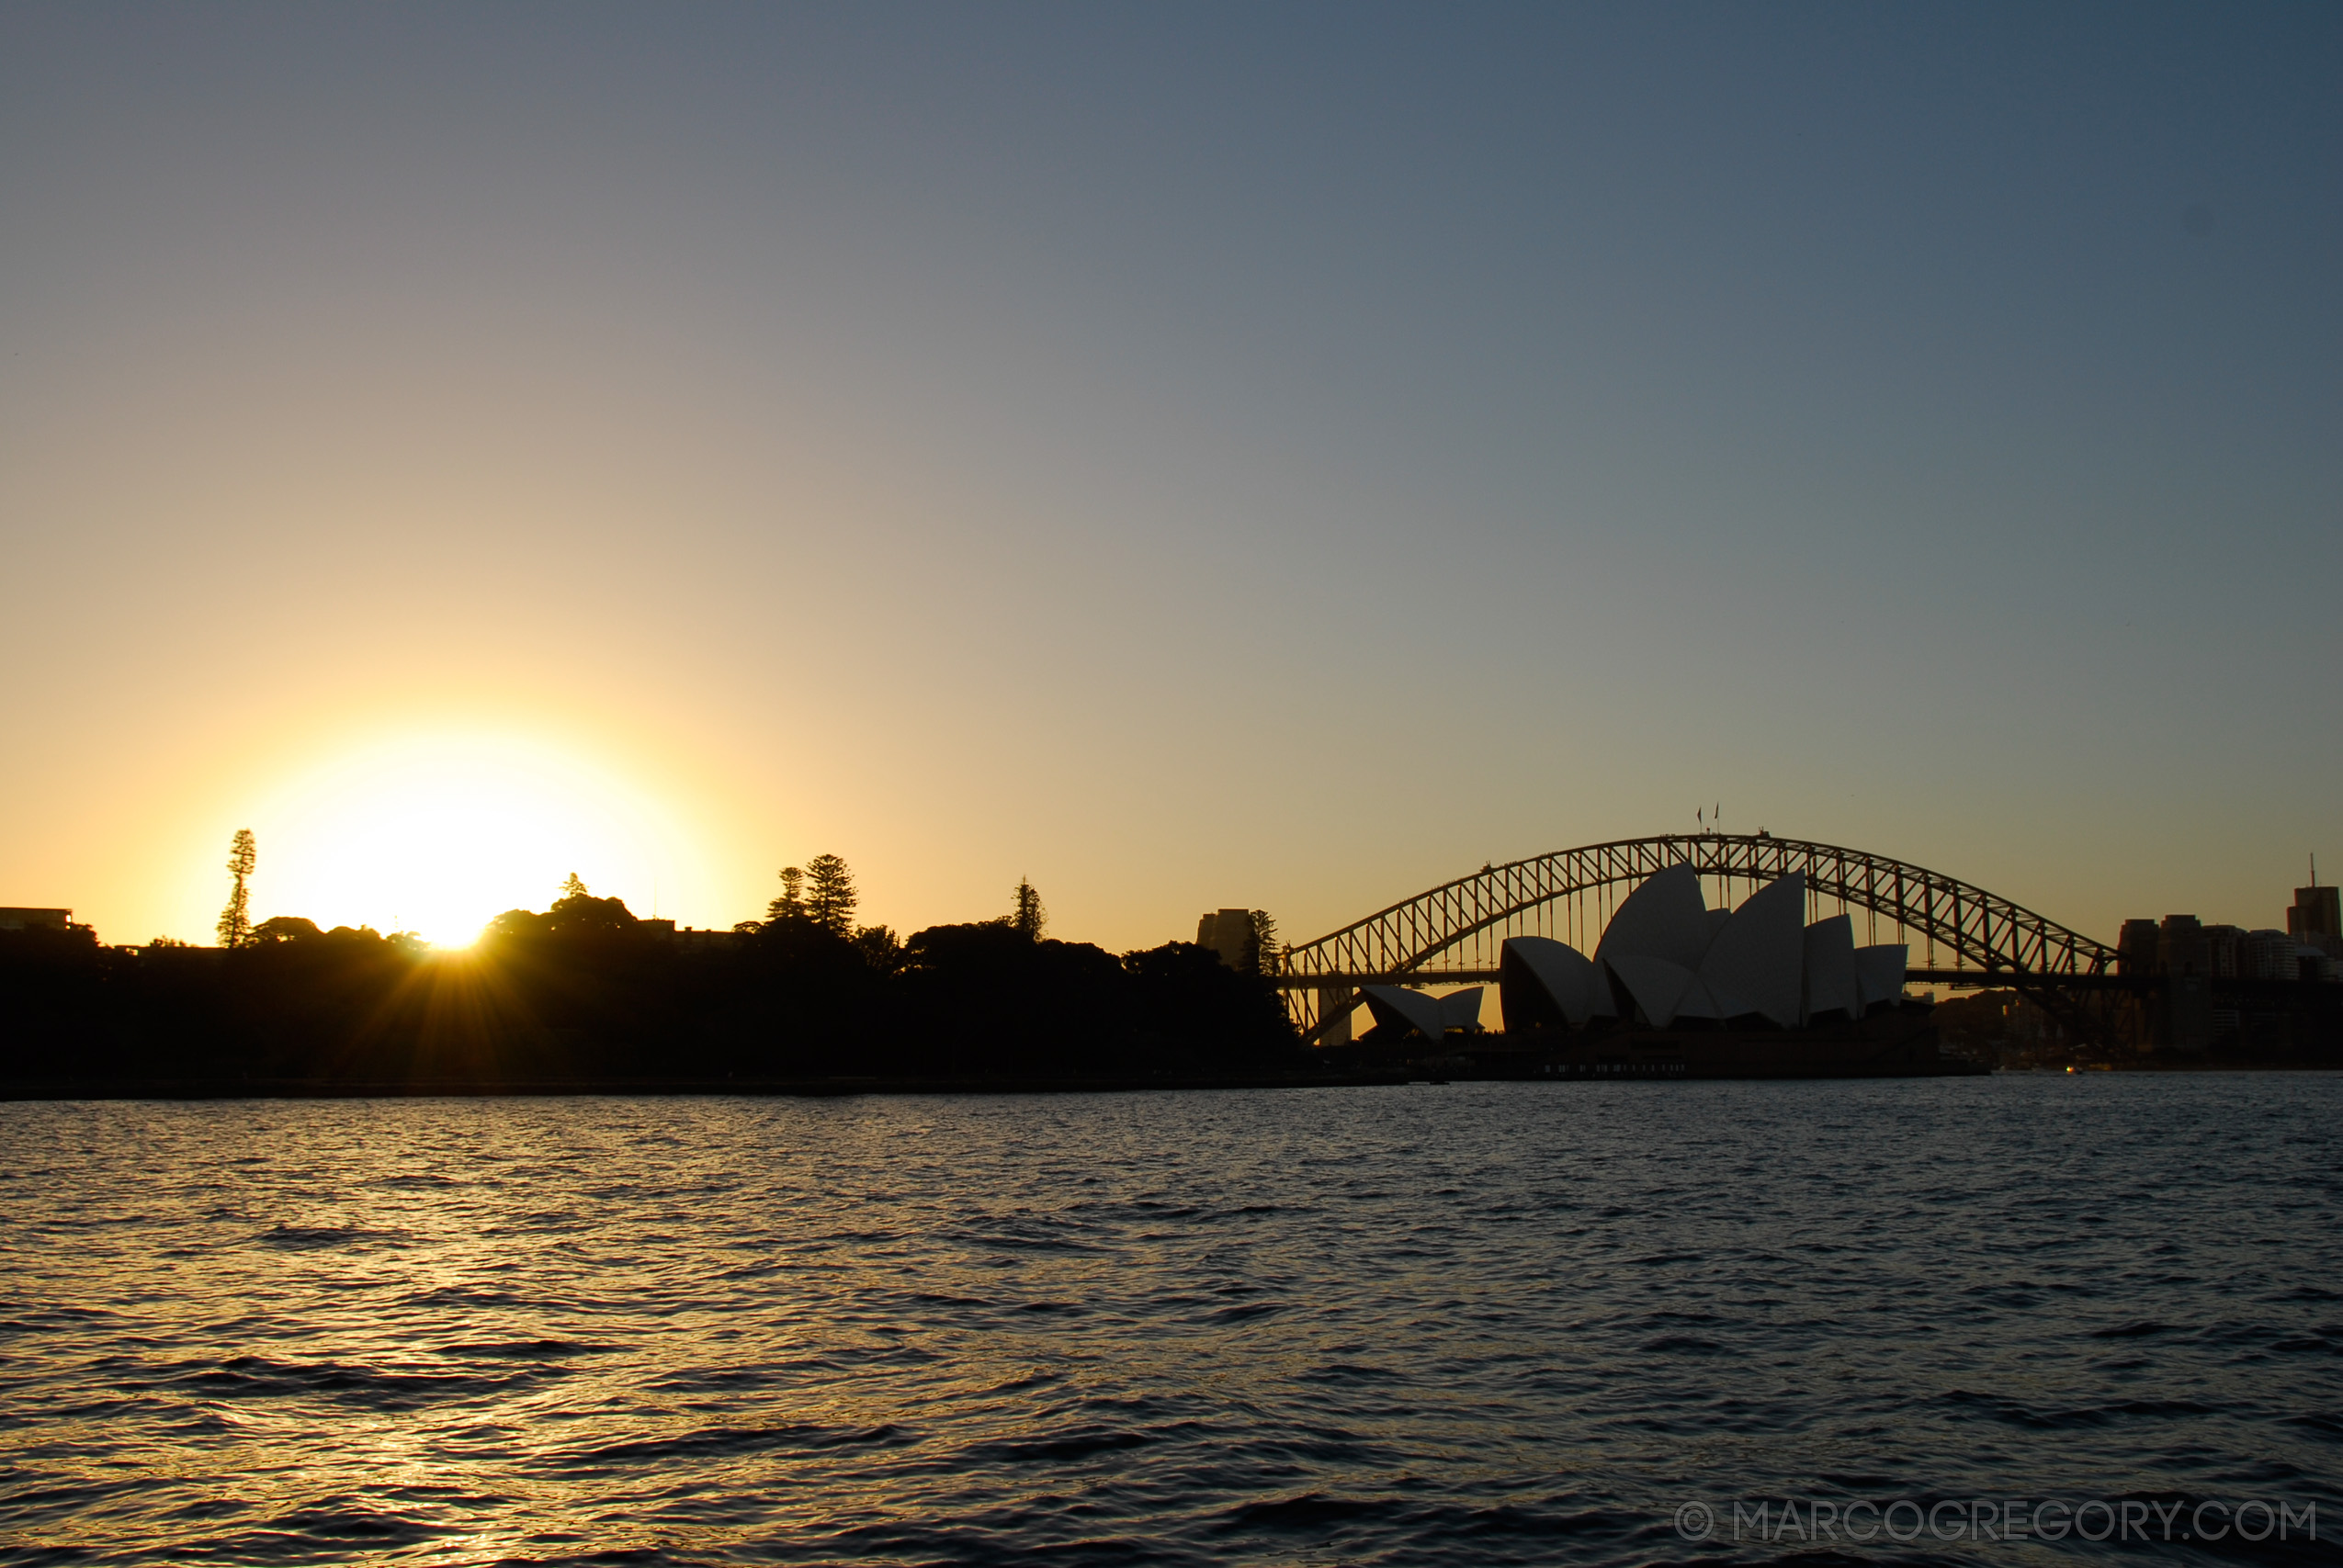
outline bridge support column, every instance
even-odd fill
[[[1321,1024],[1318,1043],[1324,1046],[1345,1045],[1351,1043],[1351,1014],[1355,1005],[1357,993],[1353,987],[1320,987],[1317,992],[1317,1016]]]

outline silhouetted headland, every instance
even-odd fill
[[[849,930],[836,908],[805,908],[795,883],[766,920],[718,933],[636,918],[618,898],[596,897],[576,884],[544,913],[516,909],[495,919],[470,949],[443,953],[413,938],[282,917],[262,922],[236,947],[104,947],[85,927],[0,931],[0,1077],[13,1094],[688,1091],[851,1092],[863,1088],[984,1089],[1320,1080],[1269,983],[1189,942],[1121,953],[1039,935],[1036,899],[1010,919],[929,928],[900,942],[882,926]]]

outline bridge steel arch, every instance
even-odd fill
[[[2114,950],[1973,884],[1890,857],[1802,840],[1713,832],[1611,841],[1489,866],[1398,903],[1324,936],[1281,950],[1274,973],[1296,1024],[1312,1041],[1356,1006],[1356,987],[1366,983],[1432,984],[1493,978],[1504,937],[1522,934],[1557,935],[1590,953],[1619,896],[1660,870],[1687,863],[1716,886],[1713,905],[1728,904],[1783,874],[1805,874],[1811,921],[1828,913],[1863,911],[1858,941],[1906,941],[1926,953],[1919,973],[1975,972],[1975,983],[2007,984],[2040,1002],[2086,1037],[2106,1034],[2105,1009],[2080,1005],[2076,982],[2112,979]]]

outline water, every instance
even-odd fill
[[[2269,1497],[2316,1506],[2323,1543],[2343,1535],[2343,1272],[2337,1260],[2343,1080],[2327,1076],[2095,1077],[1868,1083],[1477,1085],[1282,1092],[833,1100],[567,1100],[0,1105],[0,1562],[1636,1562],[1798,1551],[1679,1536],[1680,1504],[1781,1498]],[[2118,1546],[1921,1540],[1853,1556],[2016,1562],[2114,1553]],[[2235,1541],[2146,1548],[2181,1562],[2237,1555]]]

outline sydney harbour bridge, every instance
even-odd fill
[[[2080,1039],[2107,1043],[2128,1029],[2139,987],[2117,977],[2116,950],[1959,878],[1881,855],[1795,839],[1712,831],[1605,842],[1489,866],[1410,897],[1315,940],[1285,948],[1274,957],[1273,973],[1296,1025],[1312,1043],[1344,1039],[1363,985],[1439,986],[1496,981],[1502,942],[1511,935],[1547,935],[1590,953],[1616,904],[1645,879],[1670,866],[1690,864],[1711,890],[1710,907],[1727,907],[1781,875],[1805,874],[1810,920],[1842,912],[1851,916],[1859,943],[1904,942],[1911,949],[1911,982],[2011,988],[2043,1007]]]

